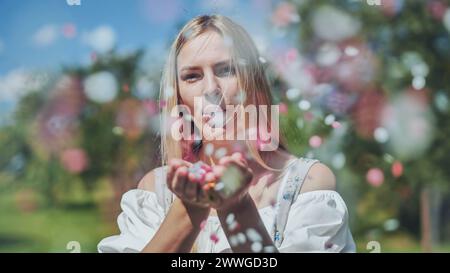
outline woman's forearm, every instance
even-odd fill
[[[190,252],[195,241],[200,231],[200,223],[208,217],[210,209],[208,208],[201,208],[187,204],[177,198],[174,202],[160,227],[149,243],[144,248],[141,252]]]
[[[233,205],[228,208],[217,211],[222,227],[230,245],[232,248],[233,252],[241,253],[254,252],[263,252],[265,247],[270,247],[272,253],[277,251],[269,234],[266,229],[255,204],[251,197],[248,194],[237,203],[238,204]],[[234,245],[232,243],[231,237],[241,233],[248,235],[248,233],[255,235],[255,231],[258,235],[254,236],[247,236],[246,242]],[[230,223],[230,219],[234,220],[238,224],[237,226]],[[252,249],[252,243],[261,244],[257,246]],[[230,217],[228,223],[227,222],[227,217]],[[233,216],[229,215],[233,214]]]

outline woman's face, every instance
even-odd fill
[[[194,97],[201,98],[203,109],[199,109],[195,108],[196,112],[200,111],[203,116],[203,122],[207,122],[210,117],[211,112],[215,112],[219,108],[225,111],[225,106],[231,104],[235,105],[237,96],[239,91],[237,76],[231,64],[231,56],[229,46],[220,34],[214,31],[207,31],[186,43],[182,48],[177,58],[177,69],[179,88],[179,94],[181,98],[181,103],[187,106],[194,115]]]

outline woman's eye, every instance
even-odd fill
[[[220,76],[226,77],[231,76],[235,74],[233,68],[226,66],[228,67],[219,68],[217,71],[217,75]]]
[[[185,81],[189,82],[193,82],[199,78],[199,75],[197,74],[186,74],[188,75],[184,75],[182,79]]]

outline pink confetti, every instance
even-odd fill
[[[403,166],[401,162],[397,161],[395,161],[392,166],[391,171],[394,177],[400,177],[403,173]]]
[[[219,240],[219,237],[214,233],[213,232],[210,236],[210,240],[215,244],[217,244]]]
[[[341,127],[341,125],[338,121],[334,121],[332,124],[332,127],[335,129],[337,129]]]
[[[145,108],[147,111],[149,115],[153,115],[157,113],[158,111],[158,107],[156,102],[152,100],[145,100],[143,103]]]
[[[367,172],[366,177],[366,181],[367,179],[368,183],[375,187],[378,187],[382,185],[384,181],[384,175],[382,170],[378,168],[372,168]]]
[[[287,114],[288,112],[288,108],[286,104],[284,103],[280,103],[279,106],[279,112],[283,114]]]
[[[293,48],[289,49],[286,53],[285,58],[286,56],[286,61],[289,63],[295,61],[297,59],[298,55],[297,49]]]
[[[79,173],[85,170],[88,166],[88,158],[86,153],[83,149],[79,148],[72,148],[70,149],[64,150],[60,156],[60,160],[65,169],[71,173]]]
[[[200,229],[203,230],[205,229],[207,222],[208,221],[204,220],[200,223]]]
[[[309,140],[309,145],[314,148],[317,148],[321,146],[322,142],[322,141],[321,137],[314,135],[316,136],[312,136]]]
[[[284,2],[280,4],[279,4],[275,10],[272,16],[272,21],[275,26],[280,27],[285,27],[292,23],[296,22],[300,19],[296,11],[296,7],[292,3]]]
[[[62,31],[64,37],[70,39],[75,37],[76,35],[76,28],[74,24],[68,23],[63,26]]]

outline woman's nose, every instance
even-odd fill
[[[217,80],[217,79],[213,73],[208,73],[205,75],[205,79],[206,81],[204,93],[208,93],[215,92],[215,90],[219,89],[219,84]]]
[[[206,82],[205,87],[203,94],[205,99],[209,102],[213,104],[217,104],[220,102],[221,98],[221,93],[220,86],[215,76],[213,75],[208,75],[204,78],[206,78]]]

